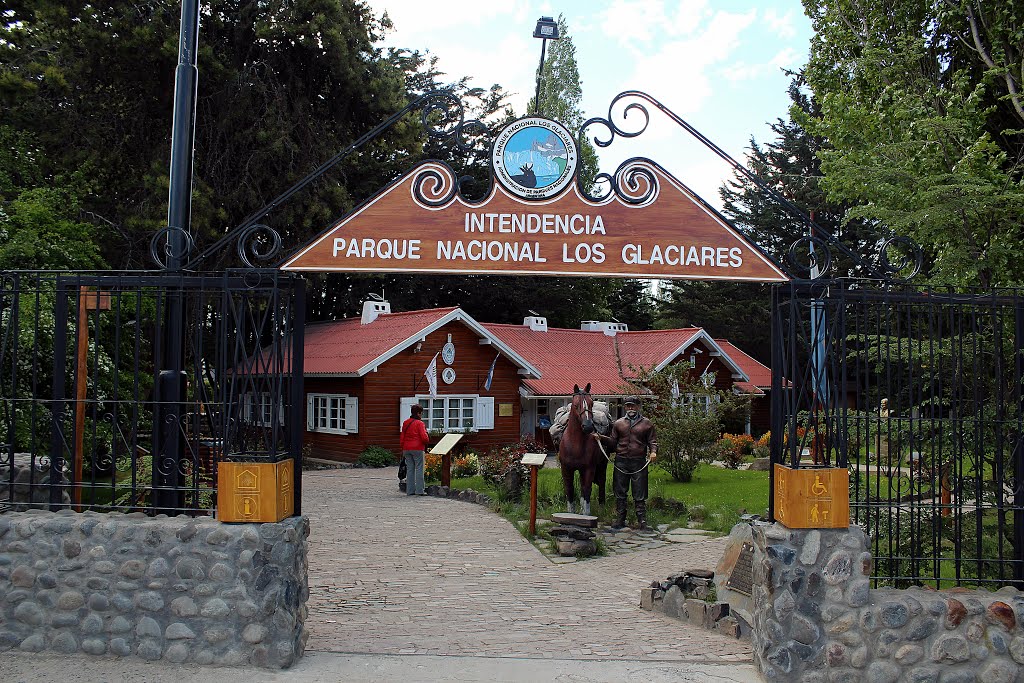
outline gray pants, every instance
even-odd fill
[[[418,495],[424,493],[424,450],[413,451],[411,450],[406,450],[402,452],[406,463],[407,475],[406,491],[407,495]]]

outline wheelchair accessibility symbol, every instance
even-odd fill
[[[825,495],[828,491],[826,486],[821,480],[820,475],[815,474],[815,480],[811,487],[811,492],[816,496],[821,496]]]

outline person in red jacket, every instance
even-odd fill
[[[429,441],[428,433],[421,417],[422,411],[422,406],[416,404],[411,407],[411,416],[403,422],[400,440],[400,444],[406,464],[407,472],[407,482],[406,489],[407,495],[425,495],[424,486],[424,463],[425,451]]]

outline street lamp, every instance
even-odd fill
[[[541,81],[546,49],[546,42],[549,40],[556,40],[560,39],[558,24],[552,17],[542,17],[537,22],[533,37],[542,39],[542,48],[539,66],[537,73],[537,81],[535,103],[535,114],[540,115],[540,93]]]

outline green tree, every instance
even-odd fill
[[[717,453],[715,447],[721,435],[723,419],[747,408],[749,404],[748,398],[715,387],[708,377],[701,377],[688,362],[679,362],[656,372],[649,369],[640,369],[635,384],[653,395],[650,406],[645,407],[645,415],[654,423],[658,441],[658,457],[656,465],[667,471],[677,481],[685,482],[690,481],[697,466],[714,458]]]
[[[926,274],[934,283],[1004,285],[1024,282],[1024,270],[1017,255],[1024,246],[1021,216],[1024,205],[1021,123],[1019,112],[1019,64],[1010,67],[1008,45],[1019,45],[1021,9],[1008,0],[985,5],[989,28],[979,40],[989,49],[988,59],[971,34],[971,12],[979,9],[976,3],[908,1],[879,5],[833,0],[803,0],[815,31],[806,76],[821,107],[820,117],[797,118],[812,134],[828,140],[830,147],[821,151],[824,190],[831,201],[853,203],[846,217],[880,221],[895,233],[913,237],[926,251]]]

